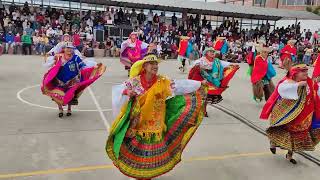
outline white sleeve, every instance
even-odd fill
[[[149,44],[148,44],[144,42],[142,42],[141,47],[141,49],[145,49],[148,48]]]
[[[318,96],[320,96],[320,89],[319,87],[318,89],[318,93],[317,91]],[[318,85],[320,88],[320,83],[318,83]]]
[[[50,56],[46,59],[48,60],[43,64],[43,67],[48,68],[52,67],[54,64],[55,63],[54,56]]]
[[[61,43],[59,43],[51,49],[48,53],[48,54],[52,54],[52,53],[56,54],[61,52],[62,50],[63,44]]]
[[[77,49],[75,49],[74,52],[77,56],[82,57],[82,56],[81,52]]]
[[[279,85],[278,88],[278,92],[282,98],[286,99],[297,100],[299,98],[298,91],[298,87],[299,87],[298,83],[290,83],[286,81],[285,81]]]
[[[255,46],[252,46],[252,48],[251,52],[255,52]]]
[[[122,94],[126,87],[125,84],[120,84],[122,85],[118,85],[112,86],[112,105],[113,117],[116,118],[120,112],[120,111],[122,107],[129,99],[129,97],[125,95]]]
[[[230,66],[231,63],[226,61],[220,61],[223,68],[225,68],[229,66]]]
[[[185,79],[183,80],[174,80],[173,91],[173,95],[182,95],[194,92],[200,88],[201,84],[201,82],[200,81],[190,80]]]

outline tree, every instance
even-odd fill
[[[320,15],[320,6],[314,7],[314,8],[310,6],[309,6],[305,8],[307,9],[306,10],[309,12],[311,12],[317,15]]]

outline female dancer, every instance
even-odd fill
[[[93,64],[86,64],[82,61],[80,57],[74,53],[74,46],[69,42],[64,45],[62,54],[56,54],[54,57],[54,61],[48,61],[46,66],[52,67],[48,71],[44,76],[41,88],[42,92],[46,95],[50,97],[57,103],[59,111],[59,115],[60,119],[63,115],[63,106],[68,105],[68,110],[66,115],[71,117],[71,105],[78,105],[78,99],[82,93],[85,88],[87,87],[100,77],[105,71],[105,67],[101,63],[97,65]]]
[[[181,157],[183,150],[201,122],[203,117],[203,100],[206,95],[205,88],[201,88],[201,82],[190,80],[179,80],[173,81],[164,76],[158,74],[158,63],[160,62],[155,55],[148,55],[143,59],[133,64],[130,71],[130,79],[123,84],[113,87],[113,110],[116,117],[112,127],[107,141],[106,150],[109,157],[121,172],[128,176],[138,179],[150,179],[161,175],[173,169],[175,165],[181,161]]]

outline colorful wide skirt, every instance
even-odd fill
[[[168,129],[163,134],[161,140],[157,140],[153,139],[145,140],[137,134],[130,137],[127,136],[127,131],[130,127],[130,112],[132,109],[132,101],[129,101],[123,108],[112,127],[107,141],[106,148],[107,154],[117,168],[124,174],[130,177],[141,179],[147,179],[159,176],[173,169],[181,160],[182,152],[202,121],[203,117],[203,107],[205,95],[206,93],[201,89],[193,93],[185,95],[176,96],[166,101],[166,114],[165,123]]]
[[[74,83],[72,83],[72,86],[68,87],[64,87],[57,83],[57,79],[56,77],[58,73],[61,66],[61,61],[58,61],[53,67],[49,69],[47,73],[44,76],[41,88],[41,90],[43,94],[48,96],[59,105],[66,105],[70,103],[74,98],[79,98],[85,88],[89,86],[99,78],[100,78],[103,73],[105,72],[106,68],[104,65],[100,65],[96,67],[91,67],[83,69],[80,71],[81,81],[78,81]]]
[[[133,49],[128,47],[122,52],[121,53],[120,58],[120,62],[124,65],[126,69],[130,69],[131,66],[137,61],[142,60],[145,55],[147,54],[148,50],[147,48],[143,49],[140,50],[142,51],[137,52]]]
[[[296,152],[307,151],[314,151],[316,146],[320,140],[320,119],[317,117],[315,111],[308,114],[305,114],[301,117],[300,114],[305,112],[304,109],[307,108],[302,105],[306,103],[306,93],[300,95],[299,100],[278,99],[277,103],[273,107],[272,112],[270,118],[270,122],[271,126],[266,130],[267,135],[269,139],[272,144],[283,149],[292,151]],[[303,118],[303,120],[299,118]]]
[[[221,81],[220,87],[217,87],[213,86],[213,84],[209,82],[208,85],[209,85],[208,92],[208,96],[213,95],[221,95],[228,87],[228,85],[230,81],[234,76],[236,72],[237,72],[239,68],[232,66],[224,68],[223,77],[223,78]],[[188,78],[189,79],[200,81],[203,81],[204,79],[201,75],[200,71],[201,71],[199,66],[195,66],[190,70]]]

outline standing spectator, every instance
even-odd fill
[[[15,42],[14,48],[14,52],[12,53],[17,54],[18,54],[18,49],[20,53],[22,48],[21,37],[19,33],[18,32],[14,38],[14,44]]]
[[[114,22],[116,25],[120,23],[119,15],[119,11],[117,9],[114,16]]]
[[[26,33],[28,32],[24,31],[23,30],[23,34],[21,38],[22,43],[22,47],[23,53],[24,55],[28,55],[27,50],[29,51],[29,55],[33,54],[32,53],[31,49],[32,41],[31,36]]]
[[[315,31],[313,35],[313,42],[316,46],[318,44],[319,36],[318,31]]]
[[[109,14],[110,16],[110,21],[111,19],[113,24],[115,20],[115,15],[116,13],[114,9],[115,8],[111,8],[111,10]]]
[[[159,28],[159,24],[160,20],[158,14],[156,13],[153,18],[153,25],[155,29],[158,29]]]
[[[130,23],[130,15],[129,10],[126,10],[124,16],[124,23],[129,25]]]
[[[306,33],[306,37],[309,41],[311,39],[312,35],[311,31],[310,30],[309,28],[308,31]]]
[[[161,12],[160,19],[160,27],[164,26],[166,22],[166,17],[164,12]]]
[[[172,17],[172,25],[173,27],[177,27],[177,18],[175,12]]]
[[[138,25],[138,21],[137,16],[138,16],[135,10],[136,9],[132,9],[132,12],[130,16],[131,20],[130,18],[133,27],[139,26]]]
[[[205,14],[202,20],[202,27],[206,27],[207,23],[206,17]]]
[[[151,9],[150,8],[148,15],[148,19],[147,17],[148,24],[152,25],[153,23],[152,24],[153,21],[153,17],[154,19],[153,14],[153,13]]]
[[[303,59],[304,63],[309,66],[311,62],[311,58],[313,53],[313,50],[312,45],[309,44],[304,50],[305,52]]]
[[[138,15],[137,20],[138,18],[139,25],[144,25],[144,23],[146,19],[146,17],[142,9],[141,11]]]
[[[185,9],[182,13],[182,27],[185,29],[188,25],[188,17],[187,12]]]
[[[194,20],[195,24],[194,22],[195,27],[199,27],[200,23],[200,16],[201,15],[197,14]]]
[[[122,9],[123,8],[120,8],[118,14],[118,19],[120,23],[123,23],[124,19],[124,13]]]
[[[14,36],[12,32],[13,31],[9,31],[5,36],[5,40],[6,44],[5,45],[5,49],[4,53],[10,54],[9,53],[9,49],[12,50],[13,50],[14,44]]]

